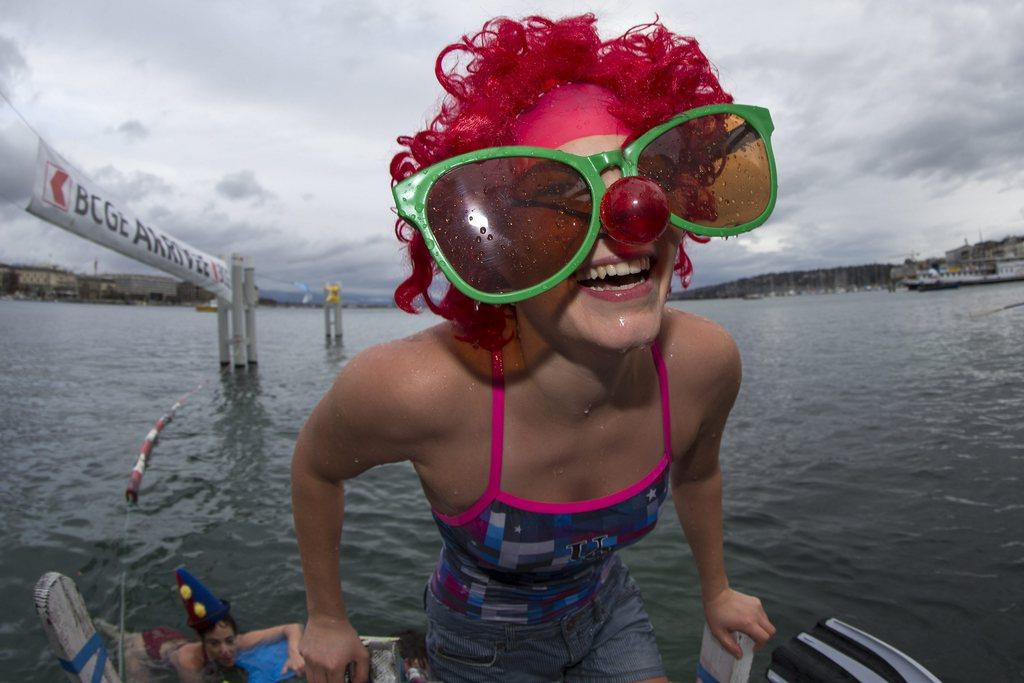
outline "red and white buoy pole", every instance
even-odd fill
[[[171,408],[169,412],[160,418],[146,436],[141,447],[136,463],[130,474],[128,485],[125,491],[125,497],[128,502],[137,503],[140,486],[153,449],[160,433],[168,423],[172,421],[176,413],[190,396],[204,386],[208,382],[203,382],[180,398]]]

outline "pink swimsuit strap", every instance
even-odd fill
[[[627,499],[648,487],[665,471],[671,459],[671,413],[669,407],[669,391],[667,371],[659,345],[656,341],[652,345],[651,350],[659,381],[664,453],[658,464],[643,478],[628,487],[603,497],[581,501],[563,502],[543,502],[521,498],[500,490],[503,456],[505,388],[502,352],[498,350],[492,353],[491,376],[492,393],[490,465],[487,488],[478,500],[467,510],[457,515],[446,515],[435,510],[434,514],[448,525],[461,525],[477,517],[483,509],[497,499],[515,507],[541,513],[564,514],[590,511],[610,506]]]

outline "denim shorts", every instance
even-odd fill
[[[516,683],[547,683],[553,681],[627,683],[666,675],[649,618],[638,588],[625,567],[615,558],[616,565],[593,599],[575,612],[561,619],[534,625],[482,621],[465,617],[439,602],[428,589],[425,593],[425,606],[428,622],[427,647],[432,679],[446,683],[497,681]]]

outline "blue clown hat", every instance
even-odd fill
[[[230,602],[220,600],[196,578],[183,568],[179,568],[175,570],[179,596],[182,601],[188,616],[188,625],[193,628],[198,628],[206,624],[214,624],[223,619],[230,613]]]

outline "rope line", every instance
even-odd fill
[[[11,199],[10,197],[3,193],[0,193],[0,199],[2,199],[20,212],[26,211],[28,204],[22,205],[21,203]]]
[[[15,113],[28,129],[40,139],[45,139],[39,133],[28,121],[21,113],[5,93],[1,87],[0,89],[0,98],[2,98]]]
[[[127,563],[126,553],[131,505],[125,504],[125,518],[119,552],[122,567],[120,583],[119,631],[118,654],[118,670],[124,683],[128,683],[124,661],[125,651],[124,642],[125,638],[126,602]]]
[[[141,486],[142,478],[148,465],[149,460],[160,433],[168,423],[172,421],[176,413],[190,396],[206,386],[211,381],[207,379],[178,399],[168,412],[158,420],[143,441],[136,463],[129,476],[129,482],[125,490],[126,500],[131,503],[137,503],[139,490]]]
[[[1024,306],[1024,301],[1015,303],[992,309],[980,311],[972,312],[969,317],[972,319],[989,315],[1014,308]]]

